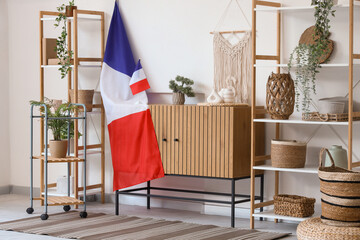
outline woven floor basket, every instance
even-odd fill
[[[300,196],[294,195],[275,195],[274,198],[274,208],[275,214],[286,216],[299,217],[308,217],[313,215],[314,213],[314,204],[316,200],[313,198],[308,198]]]
[[[271,158],[272,166],[280,168],[302,168],[305,166],[306,158],[306,143],[294,141],[282,140],[271,140]]]
[[[269,76],[266,88],[266,103],[267,111],[270,115],[272,119],[289,119],[289,116],[293,113],[294,109],[295,99],[295,91],[294,82],[292,79],[290,74],[277,74],[273,73]]]
[[[322,214],[321,218],[324,223],[335,226],[351,226],[356,227],[360,226],[360,173],[346,170],[335,166],[334,161],[329,151],[325,148],[320,150],[319,163],[319,170],[318,172],[320,180],[320,188],[322,195]],[[329,167],[322,167],[322,157],[324,152],[327,152],[333,165]]]
[[[311,218],[304,221],[299,224],[297,228],[297,239],[300,240],[360,240],[360,228],[348,227],[338,227],[325,225],[320,218],[316,217],[317,218]]]

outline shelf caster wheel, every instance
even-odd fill
[[[85,212],[80,212],[80,217],[82,218],[86,218],[87,216],[87,212],[83,211]]]
[[[63,210],[66,212],[70,211],[71,209],[72,208],[68,205],[64,205],[66,206],[63,206]]]
[[[41,216],[41,220],[47,220],[48,218],[48,214],[42,214]]]
[[[26,211],[28,214],[32,214],[34,211],[35,210],[31,207],[29,208],[27,208]]]

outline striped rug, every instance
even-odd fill
[[[86,219],[79,218],[79,213],[75,211],[65,213],[51,214],[48,220],[42,221],[38,216],[29,218],[0,223],[0,229],[4,230],[43,235],[72,239],[85,239],[89,240],[110,239],[118,240],[123,239],[137,239],[158,240],[167,239],[171,240],[180,239],[188,239],[195,240],[199,239],[214,240],[233,239],[262,240],[279,239],[289,234],[261,232],[254,230],[248,230],[233,228],[228,228],[211,225],[202,225],[177,221],[171,221],[148,218],[143,218],[132,216],[121,216],[109,215],[101,213],[90,213]]]

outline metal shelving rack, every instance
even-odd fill
[[[67,80],[68,89],[74,89],[74,94],[75,102],[78,102],[79,78],[79,68],[83,67],[86,68],[101,68],[104,55],[105,44],[104,33],[104,12],[96,11],[73,9],[73,17],[68,17],[67,22],[68,39],[67,40],[68,48],[73,50],[74,54],[74,65],[72,65],[72,71],[68,73],[68,82]],[[89,21],[100,21],[101,29],[101,39],[100,58],[79,57],[78,38],[78,20]],[[105,112],[103,104],[94,104],[93,108],[100,109],[99,113],[101,114],[101,122],[100,126],[101,130],[100,144],[95,144],[87,145],[86,149],[98,150],[100,155],[101,167],[101,179],[99,184],[89,185],[85,188],[88,190],[98,190],[101,195],[101,202],[105,203]],[[42,39],[44,36],[44,21],[55,21],[55,20],[59,13],[58,12],[44,11],[40,11],[39,19],[40,33],[40,87],[40,101],[44,101],[44,73],[45,69],[56,69],[60,67],[57,65],[42,65],[43,61],[43,47]],[[74,168],[73,172],[74,178],[74,196],[77,200],[79,197],[79,192],[84,192],[85,191],[84,187],[79,187],[78,176],[78,161],[73,162]],[[42,196],[45,191],[44,184],[44,161],[41,161],[40,166],[40,190]],[[40,137],[41,152],[44,152],[44,122],[41,118]],[[85,146],[78,146],[78,141],[74,141],[74,157],[79,157],[79,151],[85,152]],[[78,131],[79,127],[77,118],[74,123],[74,139],[78,139]],[[50,183],[47,187],[52,188],[56,187],[56,183]],[[78,111],[75,112],[75,117],[78,117]],[[70,103],[70,96],[68,93],[68,100]],[[44,201],[40,198],[42,205]]]
[[[34,115],[33,111],[35,105],[31,105],[31,141],[30,160],[31,164],[30,169],[31,173],[30,186],[30,207],[26,211],[28,214],[32,214],[34,210],[33,207],[33,200],[39,200],[44,201],[44,214],[40,215],[42,220],[48,220],[48,206],[54,206],[63,205],[63,208],[66,212],[70,210],[70,205],[83,205],[83,211],[79,213],[81,218],[87,218],[86,205],[86,143],[87,127],[86,123],[87,117],[85,104],[71,104],[69,105],[81,106],[84,110],[84,117],[72,117],[69,112],[67,117],[48,117],[47,112],[47,106],[41,103],[41,107],[44,108],[45,115]],[[33,119],[41,119],[44,124],[43,138],[45,139],[45,143],[48,147],[49,138],[48,140],[48,121],[56,119],[69,119],[68,128],[68,150],[67,152],[68,156],[64,158],[57,158],[48,155],[48,148],[44,148],[44,155],[34,156],[33,151]],[[48,163],[67,163],[67,196],[48,196]],[[70,121],[84,120],[84,134],[83,138],[84,150],[84,157],[82,158],[69,156],[70,154]],[[70,197],[70,176],[71,174],[70,163],[79,163],[79,162],[83,163],[83,182],[84,190],[83,201],[82,201],[75,197]],[[44,166],[44,183],[45,190],[44,195],[34,199],[33,192],[33,163],[34,159],[39,159]]]
[[[275,223],[279,219],[301,222],[307,218],[296,218],[277,215],[272,211],[267,211],[260,213],[255,213],[255,209],[271,206],[275,203],[273,200],[260,203],[255,203],[255,170],[275,171],[275,195],[279,195],[279,172],[292,172],[313,174],[317,174],[318,166],[307,166],[301,169],[273,168],[270,163],[264,165],[262,161],[271,159],[271,155],[259,156],[255,156],[255,123],[259,122],[275,124],[276,139],[280,138],[280,124],[304,124],[336,126],[348,126],[348,170],[360,166],[360,162],[353,162],[352,139],[353,141],[353,124],[358,122],[353,122],[353,77],[354,59],[360,59],[360,54],[354,54],[354,0],[350,0],[348,5],[334,6],[337,8],[349,8],[349,63],[322,64],[323,67],[348,67],[349,75],[348,85],[349,91],[349,118],[348,122],[325,122],[303,121],[299,119],[281,120],[275,120],[267,118],[261,119],[256,118],[257,113],[256,104],[256,69],[260,67],[276,67],[279,74],[280,68],[288,66],[285,64],[281,64],[281,12],[289,10],[293,11],[300,10],[312,10],[314,6],[284,7],[278,2],[256,0],[252,0],[252,25],[253,51],[252,94],[252,107],[251,160],[251,207],[250,228],[254,229],[254,217],[262,217],[275,219]],[[277,29],[276,34],[277,38],[276,45],[277,49],[275,55],[258,55],[256,52],[256,38],[257,22],[256,20],[257,12],[268,12],[272,11],[276,13]],[[257,60],[264,60],[275,61],[277,64],[257,64]]]

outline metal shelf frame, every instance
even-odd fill
[[[255,153],[255,123],[260,122],[275,123],[275,139],[280,139],[280,128],[281,124],[291,123],[292,124],[314,124],[312,123],[305,123],[299,120],[298,121],[286,120],[282,121],[265,119],[261,120],[256,118],[257,113],[256,104],[256,69],[261,66],[267,66],[263,65],[257,64],[257,60],[274,61],[277,63],[270,65],[277,68],[277,73],[280,73],[281,67],[287,67],[281,63],[281,18],[282,10],[290,10],[294,11],[311,9],[313,7],[283,7],[281,3],[270,1],[252,0],[252,56],[253,60],[252,65],[252,97],[251,101],[252,105],[251,140],[251,205],[250,228],[254,229],[254,216],[259,216],[258,214],[254,214],[256,209],[274,205],[274,200],[255,204],[255,170],[258,169],[274,171],[275,172],[274,195],[279,195],[279,171],[276,169],[257,166],[263,164],[260,162],[269,156],[256,156]],[[348,122],[338,123],[323,123],[321,124],[334,125],[342,125],[348,128],[348,169],[350,170],[354,167],[360,166],[360,163],[353,163],[353,111],[353,85],[354,81],[353,79],[354,59],[360,59],[360,54],[354,53],[354,9],[355,7],[354,0],[349,0],[349,6],[338,6],[345,9],[348,8],[349,14],[348,30],[349,38],[349,62],[342,64],[326,64],[323,66],[344,67],[348,67],[349,75],[348,83],[349,97],[348,107],[349,111],[349,118]],[[276,34],[277,39],[276,44],[276,55],[258,55],[256,49],[257,13],[262,11],[274,11],[276,16],[276,23],[277,27]],[[278,218],[273,217],[276,223]],[[265,216],[263,213],[261,216]]]
[[[147,198],[147,209],[150,209],[150,201],[151,197],[158,198],[170,199],[175,200],[181,200],[197,202],[209,202],[214,203],[227,204],[231,205],[231,227],[235,227],[235,205],[238,204],[248,202],[251,200],[249,195],[240,194],[236,194],[236,190],[235,187],[236,181],[247,179],[250,177],[232,178],[226,178],[206,177],[200,176],[182,175],[166,174],[166,176],[176,176],[198,178],[216,179],[219,180],[231,181],[231,193],[214,192],[195,190],[181,189],[173,188],[151,187],[149,180],[146,187],[129,189],[127,190],[116,190],[115,197],[115,214],[119,216],[119,195],[124,195],[141,196]],[[220,200],[212,199],[201,197],[191,197],[173,196],[162,194],[151,194],[151,190],[155,190],[167,192],[174,192],[196,194],[209,195],[218,196],[222,196],[230,198],[230,200]],[[260,196],[254,196],[254,200],[258,200],[261,204],[264,199],[264,174],[259,174],[254,177],[256,178],[260,178]],[[146,193],[137,193],[140,191],[146,191]],[[236,197],[244,199],[236,200]],[[260,208],[260,213],[264,209]],[[261,217],[260,220],[264,220]]]
[[[82,218],[86,213],[86,185],[86,152],[87,126],[86,122],[87,118],[85,105],[81,104],[71,103],[70,106],[82,107],[84,110],[84,117],[72,117],[69,110],[68,117],[48,117],[48,109],[45,103],[40,105],[44,110],[45,114],[38,116],[34,115],[34,107],[37,105],[31,104],[30,137],[30,175],[30,207],[27,211],[30,215],[33,211],[33,200],[40,200],[44,201],[44,214],[40,216],[42,220],[46,220],[48,217],[48,206],[64,205],[64,210],[67,211],[71,209],[66,210],[65,206],[83,204],[83,211],[80,215]],[[50,157],[48,153],[48,145],[49,141],[48,132],[48,121],[54,119],[69,119],[67,133],[68,139],[67,154],[70,155],[70,131],[71,121],[83,120],[84,136],[83,134],[84,154],[81,160],[83,164],[83,188],[84,190],[83,201],[81,201],[76,197],[70,197],[70,176],[71,174],[70,163],[74,161],[78,162],[80,159],[76,157],[58,158]],[[61,197],[49,197],[48,194],[49,183],[48,185],[48,163],[67,163],[67,196]],[[41,194],[39,198],[34,199],[33,190],[34,186],[33,181],[33,167],[34,159],[39,159],[44,167],[44,174],[43,178],[45,191],[43,195]],[[33,142],[34,138],[34,120],[39,118],[42,119],[44,130],[42,131],[45,145],[44,145],[44,156],[36,157],[34,155],[34,146]]]

